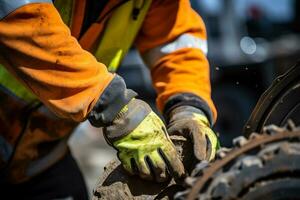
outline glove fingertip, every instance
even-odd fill
[[[204,135],[197,132],[198,133],[194,132],[192,133],[193,137],[193,143],[194,143],[193,147],[194,154],[196,158],[199,161],[205,160],[206,159],[207,147],[207,140],[206,140]]]
[[[172,160],[169,160],[161,148],[158,148],[158,152],[161,157],[164,161],[166,163],[169,174],[175,179],[179,179],[184,178],[186,173],[185,172],[184,166],[180,159],[178,157],[176,153],[169,158]]]
[[[131,166],[132,174],[137,175],[139,174],[139,170],[136,162],[134,158],[131,158],[130,160]]]

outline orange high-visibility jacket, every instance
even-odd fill
[[[77,24],[73,26],[71,31],[63,22],[58,12],[51,3],[32,3],[18,8],[0,21],[0,62],[19,80],[27,86],[43,103],[60,116],[78,121],[84,120],[115,75],[108,72],[105,65],[95,59],[93,55],[84,49],[86,38],[81,46],[79,36],[84,14],[84,0],[82,0],[82,8],[78,8]],[[216,117],[216,111],[211,98],[211,90],[209,76],[209,64],[205,54],[205,48],[197,48],[193,46],[180,45],[181,41],[187,38],[198,41],[206,42],[206,35],[205,26],[199,15],[192,9],[188,0],[154,0],[151,6],[135,41],[135,45],[150,66],[153,83],[158,94],[157,101],[158,108],[162,111],[167,100],[173,95],[184,92],[195,94],[203,99],[209,106],[215,121]],[[103,12],[113,6],[121,0],[110,0]],[[160,50],[167,53],[156,56],[154,50]]]

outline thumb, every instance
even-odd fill
[[[193,147],[195,157],[200,161],[205,160],[206,160],[207,156],[207,142],[204,132],[203,134],[200,127],[194,128],[196,127],[194,127],[190,134],[191,134],[193,142]]]

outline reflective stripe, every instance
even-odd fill
[[[172,42],[165,44],[159,46],[152,49],[151,49],[142,55],[143,58],[145,62],[150,68],[154,66],[157,61],[162,57],[168,54],[184,48],[194,48],[199,49],[206,55],[208,51],[207,44],[207,40],[202,39],[194,36],[190,34],[184,34],[180,36],[177,39]]]
[[[94,54],[97,59],[101,62],[105,64],[111,72],[115,72],[119,66],[123,58],[126,54],[133,43],[135,38],[139,31],[143,21],[152,2],[152,0],[135,0],[133,1],[128,1],[121,6],[117,8],[112,14],[109,20],[106,25],[97,48]],[[138,8],[139,13],[136,19],[133,15],[133,11]]]
[[[34,3],[44,3],[42,2],[48,3],[52,3],[52,0],[0,0],[0,19],[2,19],[10,13],[17,9],[18,8],[23,6],[27,4]]]

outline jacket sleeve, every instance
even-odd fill
[[[206,57],[207,47],[207,37],[204,23],[198,14],[192,9],[188,0],[159,0],[153,2],[143,24],[139,35],[136,40],[136,45],[145,61],[150,68],[153,82],[155,88],[158,93],[157,102],[158,108],[164,112],[165,106],[169,99],[179,94],[184,93],[193,95],[201,99],[202,103],[206,105],[207,111],[215,122],[217,115],[215,107],[211,99],[211,92],[209,68],[209,64]]]
[[[53,111],[61,117],[70,118],[76,121],[81,121],[88,117],[91,110],[96,106],[99,112],[103,111],[103,106],[107,106],[122,94],[117,94],[116,87],[121,84],[125,91],[124,84],[120,77],[114,81],[116,76],[108,72],[105,65],[100,63],[88,52],[82,49],[75,38],[71,36],[70,31],[64,24],[59,14],[52,3],[32,3],[19,8],[11,13],[0,21],[0,42],[1,62],[6,68],[10,72],[29,89],[46,105]],[[121,103],[125,104],[128,99]],[[114,90],[115,94],[110,93]],[[106,88],[113,88],[110,90]]]

